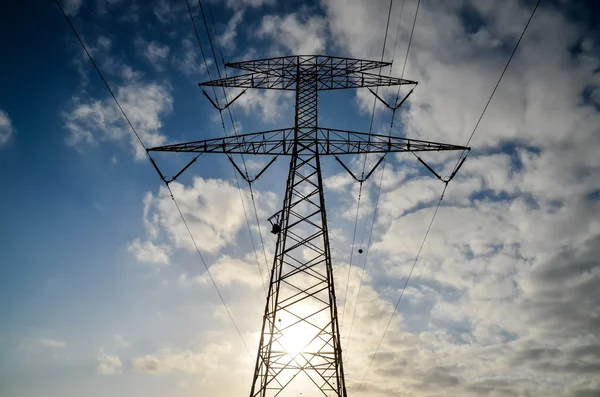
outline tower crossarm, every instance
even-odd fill
[[[334,155],[376,153],[439,151],[469,150],[468,147],[436,142],[351,131],[326,128],[317,128],[316,145],[314,136],[305,138],[298,138],[297,142],[299,146],[315,148],[319,155]],[[294,146],[294,128],[280,129],[246,134],[235,136],[215,138],[151,148],[147,151],[162,152],[224,153],[231,154],[282,155],[292,155]]]
[[[409,80],[363,72],[351,72],[335,69],[324,70],[320,69],[316,72],[317,90],[328,90],[385,86],[412,85],[416,85],[417,82]],[[284,69],[272,70],[268,72],[260,72],[238,75],[216,80],[200,83],[199,86],[215,86],[245,88],[287,90],[294,91],[296,86],[296,77],[295,70]]]
[[[368,60],[319,55],[295,55],[254,60],[230,63],[226,63],[226,67],[234,68],[254,72],[264,72],[285,69],[296,71],[298,65],[306,66],[311,65],[317,66],[320,69],[333,69],[344,70],[348,72],[361,72],[391,65],[391,62],[383,62]]]

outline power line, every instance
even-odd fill
[[[246,349],[251,358],[253,357],[251,352],[243,337],[241,332],[230,311],[210,271],[208,266],[203,257],[198,247],[185,218],[169,186],[167,185],[169,191],[182,220],[190,237],[192,241],[196,251],[207,271],[207,273],[214,287],[217,292],[220,299],[224,306],[227,313]]]
[[[92,57],[77,31],[58,0],[55,0],[55,4],[57,5],[65,19],[68,24],[82,47],[104,84],[127,122],[130,128],[136,137],[140,144],[145,150],[144,144],[135,128],[123,109],[120,104],[114,93],[110,87],[107,81]],[[149,157],[148,153],[145,154]]]
[[[233,171],[245,218],[250,237],[251,245],[252,245],[264,293],[267,294],[267,288],[259,260],[256,247],[252,233],[242,192],[238,176],[234,168]],[[209,79],[212,79],[209,67],[201,42],[199,33],[194,19],[189,0],[186,0],[187,9],[192,23],[195,35]],[[221,78],[220,69],[214,51],[214,49],[206,21],[201,1],[201,0],[198,1],[203,17],[203,18],[210,43],[219,78]],[[222,111],[219,107],[219,112],[221,123],[225,136],[227,136],[227,132],[222,112]],[[234,135],[237,136],[237,131],[232,117],[231,119],[231,111],[229,111]],[[211,87],[213,92],[218,107],[219,103],[216,93],[215,87]],[[242,155],[242,160],[246,175],[248,174],[246,164]],[[250,187],[251,198],[253,199],[254,195],[251,186]],[[223,87],[226,102],[227,98]],[[266,264],[267,270],[268,272],[268,264]],[[264,243],[263,245],[263,252],[264,250]]]
[[[410,271],[403,287],[399,298],[395,305],[389,320],[386,326],[383,334],[364,374],[360,384],[357,389],[357,393],[359,391],[372,364],[379,350],[395,314],[398,308],[415,267],[419,258],[436,216],[448,185],[447,181],[437,204],[433,215],[418,251]],[[538,0],[509,58],[485,106],[483,111],[476,124],[465,146],[469,144],[489,105],[513,57],[537,9],[541,1],[542,0]],[[458,165],[462,160],[460,157],[454,170],[456,170]]]
[[[515,45],[511,54],[497,82],[494,87],[490,96],[481,114],[476,123],[474,128],[469,137],[465,145],[468,146],[472,139],[486,111],[492,100],[497,89],[515,54],[523,37],[541,2],[541,0],[538,0],[535,5],[531,13],[529,18],[526,23],[524,28],[520,35],[518,40]],[[466,151],[463,151],[456,164],[454,168],[456,170]]]
[[[401,79],[403,78],[407,62],[410,49],[411,45],[417,18],[421,0],[418,0],[416,9],[414,17],[410,35],[409,39],[406,53],[402,71],[401,75]]]
[[[373,231],[377,215],[377,212],[380,199],[382,183],[387,162],[387,158],[384,158],[382,168],[373,215],[368,241],[366,248],[365,257],[363,264],[359,285],[356,296],[356,301],[350,327],[350,332],[348,337],[349,343],[351,336],[354,322],[356,314],[361,290],[364,278],[368,257],[369,249],[371,244]],[[420,0],[418,0],[410,36],[405,57],[401,78],[402,80],[405,69],[416,23],[420,4]],[[392,132],[395,115],[397,110],[397,106],[394,106],[392,113],[388,135],[391,136]],[[398,23],[396,38],[394,46],[396,45],[400,29],[400,24],[404,5],[403,1]],[[395,102],[397,104],[401,85],[399,86]],[[394,54],[395,52],[395,47],[394,48]]]
[[[353,230],[353,236],[351,246],[351,251],[348,266],[347,278],[344,296],[344,304],[341,317],[341,327],[343,327],[346,310],[347,300],[353,255],[355,247],[357,224],[359,215],[360,205],[362,195],[363,181],[359,181],[359,188],[356,213]],[[393,4],[393,0],[390,0],[382,49],[380,60],[380,62],[383,62],[387,40]],[[377,100],[377,98],[374,98],[371,117],[370,120],[369,133],[372,132],[374,118]],[[364,176],[368,154],[364,156],[362,175]],[[394,46],[394,54],[397,44],[397,34]],[[381,74],[382,66],[379,69],[379,74]],[[379,89],[378,85],[375,92],[377,93]],[[404,4],[404,0],[403,1],[401,11],[402,11]],[[391,74],[391,68],[390,69],[390,76]]]
[[[393,311],[387,324],[384,330],[384,332],[372,357],[360,383],[357,389],[357,393],[359,392],[361,387],[372,364],[379,350],[391,323],[403,296],[409,281],[411,277],[421,253],[439,209],[441,203],[448,185],[445,182],[444,188],[436,206],[434,213],[429,224],[426,232],[406,280],[401,292],[400,296],[395,305]]]
[[[263,237],[257,210],[252,183],[248,182],[252,202],[254,209],[255,218],[258,230],[267,272],[268,275],[270,271]],[[216,25],[212,9],[210,0],[207,0],[208,9],[211,19],[215,36],[216,45],[224,67],[223,70],[226,78],[228,78],[222,47],[220,44],[216,28]],[[230,117],[234,130],[234,132],[237,136],[237,132],[234,121],[236,117],[233,104],[227,108],[230,115]],[[243,163],[247,174],[247,167],[243,155],[241,155]],[[226,93],[224,87],[223,88],[225,99],[227,101]]]
[[[219,62],[216,55],[211,35],[208,26],[208,24],[202,3],[202,0],[198,0],[211,50],[219,78],[220,80],[222,77]],[[265,266],[267,270],[267,275],[269,272],[269,267],[261,229],[256,206],[252,182],[248,180],[248,184],[253,205],[254,210],[265,262]],[[211,14],[211,18],[213,25],[213,29],[215,32],[215,40],[222,60],[224,63],[222,48],[219,42],[218,36],[216,33],[216,28],[209,0],[206,0]],[[227,110],[234,135],[238,136],[237,128],[233,111],[233,105],[231,106],[227,106]],[[248,171],[245,159],[243,155],[240,155],[247,178],[248,176]],[[222,86],[223,95],[226,103],[228,103],[227,93],[224,86]],[[255,247],[251,231],[250,231],[253,247]],[[226,69],[224,68],[225,77],[227,77]],[[215,93],[215,97],[218,106],[218,100]],[[222,109],[218,110],[222,115]]]
[[[142,140],[117,99],[104,76],[86,47],[77,31],[58,0],[54,0],[56,4],[87,55],[104,84],[114,100],[131,129],[146,153],[148,160],[152,161]],[[221,301],[227,312],[230,319],[233,324],[235,329],[251,357],[252,355],[225,301],[202,255],[183,215],[177,201],[168,184],[167,187],[184,224],[188,232],[198,254],[206,270]]]

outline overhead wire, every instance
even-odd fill
[[[263,253],[263,255],[268,274],[270,273],[269,263],[267,258],[262,229],[260,225],[254,192],[251,182],[248,181],[251,198],[252,203],[254,208],[255,220],[257,225],[258,231]],[[225,62],[222,47],[219,40],[214,17],[214,13],[213,13],[210,0],[206,0],[207,2],[209,14],[210,15],[218,51],[219,51],[219,55],[224,66],[225,66]],[[235,124],[234,120],[236,119],[235,110],[233,105],[227,109],[230,110],[230,117],[232,120],[232,124]],[[224,67],[225,78],[228,78],[227,69]],[[226,101],[228,99],[225,97]],[[234,132],[238,132],[234,130]],[[247,173],[247,167],[246,170]]]
[[[348,334],[348,347],[349,347],[353,330],[353,326],[357,311],[360,293],[362,287],[371,244],[373,231],[377,215],[377,212],[381,194],[381,189],[384,175],[387,163],[387,158],[384,156],[380,177],[370,230],[368,240],[365,251],[365,255],[358,287],[350,325],[350,330]],[[392,59],[394,58],[400,32],[401,24],[401,20],[403,13],[405,1],[403,1],[401,5],[400,14],[398,20],[398,25],[392,55]],[[416,23],[416,15],[418,11],[420,0],[418,1],[412,28],[404,63],[401,80],[403,79],[404,71],[410,48],[410,44],[414,30],[414,26]],[[396,106],[393,107],[388,135],[391,137],[395,114],[397,110]],[[399,86],[395,102],[397,103],[401,86]],[[393,64],[390,70],[390,76],[393,69]],[[362,240],[364,244],[364,229]],[[365,221],[365,229],[367,225]]]
[[[124,117],[128,124],[141,146],[145,148],[140,136],[137,132],[132,123],[126,114],[119,102],[110,86],[83,42],[80,36],[58,0],[54,0],[56,4],[59,8],[66,21],[89,59],[97,73],[100,77],[111,96],[115,102],[121,113]],[[150,155],[146,152],[147,156]]]
[[[84,51],[97,72],[126,121],[133,133],[144,150],[149,161],[153,161],[146,148],[145,144],[122,107],[110,86],[88,50],[85,44],[58,0],[54,0],[60,11],[73,32]],[[243,336],[237,324],[234,319],[230,310],[213,277],[211,272],[200,251],[176,199],[171,190],[168,184],[166,184],[172,199],[191,238],[193,244],[219,297],[219,298],[227,313],[234,327],[249,355],[252,356]]]
[[[341,316],[341,324],[340,328],[343,328],[347,304],[347,297],[349,289],[349,283],[350,279],[352,262],[354,254],[356,238],[356,233],[360,209],[363,185],[364,181],[360,181],[359,184],[358,198],[353,230],[353,235],[350,252],[344,297],[344,304]],[[382,49],[380,60],[380,62],[383,62],[387,40],[388,33],[393,4],[393,0],[390,0]],[[372,131],[374,118],[377,100],[378,99],[374,98],[369,128],[369,135]],[[367,154],[364,158],[361,180],[364,175],[367,159]],[[379,74],[381,74],[382,66],[379,66]],[[377,86],[375,92],[378,93],[379,86]],[[404,4],[404,0],[403,1],[402,5]]]
[[[255,199],[254,191],[251,180],[247,180],[255,214],[255,220],[256,220],[265,261],[265,266],[267,270],[267,274],[269,274],[270,270],[266,254],[266,252],[258,215]],[[219,78],[222,79],[221,71],[219,66],[219,62],[216,55],[211,35],[209,30],[205,12],[202,4],[202,0],[198,0],[211,50]],[[227,110],[234,135],[238,136],[237,126],[235,120],[235,116],[233,106],[227,106]],[[219,41],[213,16],[209,0],[206,0],[211,16],[215,33],[215,40],[223,62],[224,63],[222,48]],[[248,178],[248,171],[246,162],[244,156],[240,154],[246,176]],[[221,86],[225,101],[228,102],[227,93],[224,86]],[[225,77],[227,77],[226,69],[224,68]],[[215,99],[218,100],[218,99],[215,94]]]
[[[523,30],[520,35],[514,47],[512,52],[507,61],[500,76],[493,89],[491,94],[484,107],[482,112],[477,121],[467,141],[466,142],[465,146],[469,145],[473,137],[483,118],[485,113],[493,98],[499,85],[507,70],[521,42],[523,37],[541,2],[541,0],[538,0],[535,5],[525,25]],[[455,171],[462,159],[466,152],[463,150],[454,168]]]
[[[242,206],[251,242],[264,293],[267,295],[267,287],[261,266],[258,257],[256,246],[249,221],[241,187],[238,176],[234,167],[234,175]],[[188,0],[186,0],[187,9],[192,23],[198,46],[200,50],[202,59],[208,75],[209,79],[212,80],[211,74],[207,59],[202,46],[200,37],[190,4]],[[201,0],[198,0],[199,6],[202,14],[209,40],[215,64],[217,68],[219,79],[221,78],[220,68],[218,66],[218,61],[214,52],[212,41],[204,13]],[[221,123],[225,136],[227,136],[227,130],[225,126],[225,122],[223,117],[222,110],[219,109],[219,112]],[[219,102],[215,87],[213,85],[212,90],[218,107],[219,106]],[[232,119],[232,126],[235,136],[237,136],[237,132],[235,124]],[[242,154],[242,160],[246,175],[248,174],[245,161]],[[251,197],[253,197],[253,192],[251,192]],[[225,91],[223,87],[223,91],[225,95]],[[230,156],[229,159],[233,161]]]
[[[382,336],[357,389],[359,391],[380,349],[386,334],[401,302],[409,282],[417,263],[432,226],[446,191],[448,184],[446,181],[444,188],[436,206],[435,210],[423,239],[400,294],[385,328]],[[541,0],[538,0],[535,5],[527,21],[499,78],[476,124],[465,145],[468,146],[472,139],[476,130],[482,119],[510,63],[513,58],[520,43],[537,10]],[[455,168],[455,172],[462,159],[462,154]]]
[[[434,221],[437,214],[447,188],[448,184],[446,183],[438,201],[434,212],[420,246],[407,277],[399,298],[396,303],[393,311],[384,330],[384,332],[373,355],[357,389],[357,393],[359,392],[368,372],[372,365],[380,349],[386,334],[393,319],[397,311],[397,309],[401,301],[409,281],[415,268]]]

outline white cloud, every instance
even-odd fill
[[[244,14],[242,10],[237,10],[227,23],[225,27],[225,31],[218,36],[218,40],[221,47],[226,48],[233,49],[235,46],[235,40],[237,36],[237,31],[243,19]]]
[[[124,349],[129,348],[131,347],[131,343],[124,339],[122,335],[116,334],[114,335],[114,339],[115,345],[119,348]]]
[[[43,349],[63,349],[67,347],[67,345],[65,341],[49,338],[35,338],[33,339],[28,339],[19,344],[19,347],[24,350],[31,351],[39,351]]]
[[[263,17],[258,33],[259,37],[268,38],[294,54],[308,55],[321,53],[326,49],[326,39],[327,23],[325,19],[319,16],[311,16],[303,19],[297,14],[290,14],[284,17],[273,15],[267,15]]]
[[[584,357],[575,352],[596,351],[598,324],[590,306],[600,303],[600,297],[590,288],[599,278],[595,248],[600,230],[598,201],[589,199],[589,194],[598,190],[600,165],[592,151],[598,151],[598,110],[582,101],[581,95],[588,82],[598,79],[591,71],[600,65],[598,55],[583,48],[581,55],[569,52],[584,32],[554,9],[541,7],[533,21],[472,143],[480,152],[483,148],[491,154],[474,152],[449,187],[399,310],[400,321],[393,325],[361,391],[375,395],[392,393],[400,386],[408,394],[437,395],[433,387],[443,387],[446,396],[495,395],[557,395],[574,396],[598,393],[600,385],[592,373],[598,368],[600,357],[594,353]],[[458,3],[421,4],[405,77],[420,83],[396,125],[403,125],[396,132],[425,139],[462,144],[468,137],[507,59],[506,48],[513,46],[531,10],[519,1],[502,2],[475,2],[472,6],[488,24],[475,32],[465,30]],[[360,295],[366,311],[350,344],[348,371],[350,386],[360,383],[365,358],[373,349],[366,322],[368,318],[376,328],[380,319],[367,312],[378,300],[395,303],[433,213],[442,186],[416,163],[404,163],[400,169],[409,177],[392,178],[382,194],[368,269],[372,281],[366,284],[377,298]],[[323,0],[335,44],[357,57],[379,59],[384,31],[371,26],[385,26],[387,2]],[[404,12],[393,74],[399,75],[415,10],[408,2]],[[456,160],[428,154],[447,175]],[[328,179],[329,186],[342,191],[351,182],[340,174]],[[347,202],[341,210],[355,210],[355,200]],[[425,176],[414,175],[419,166]]]
[[[64,10],[66,14],[72,17],[76,16],[79,12],[80,9],[83,2],[82,0],[65,0],[62,4]]]
[[[275,0],[227,0],[227,6],[231,8],[238,9],[246,8],[247,7],[251,7],[255,8],[260,7],[264,5],[273,5],[275,2]]]
[[[169,56],[170,50],[169,46],[166,44],[162,44],[154,40],[152,40],[149,42],[139,37],[135,42],[137,48],[139,53],[158,71],[164,71],[164,65],[167,60]]]
[[[597,200],[588,197],[600,187],[598,113],[581,95],[586,84],[597,81],[598,56],[587,43],[580,55],[569,53],[582,31],[551,8],[541,8],[473,140],[474,151],[449,188],[409,285],[361,391],[370,396],[397,394],[439,396],[574,396],[597,395],[600,385],[596,374],[600,364],[597,310],[598,305],[600,210]],[[461,2],[422,2],[405,78],[417,79],[420,85],[398,117],[394,133],[462,144],[470,133],[529,11],[518,1],[501,2],[472,2],[488,24],[474,32],[465,30]],[[355,257],[346,307],[343,344],[348,383],[355,391],[379,341],[429,223],[442,186],[415,159],[388,158],[377,222],[358,304],[354,301],[365,255]],[[242,330],[255,331],[261,308],[249,294],[258,295],[260,281],[253,261],[248,260],[239,238],[245,222],[235,186],[226,181],[195,178],[189,187],[175,182],[171,185],[201,249],[219,257],[210,268]],[[379,59],[388,1],[322,1],[329,27],[321,27],[319,16],[313,16],[323,36],[304,40],[311,18],[270,16],[263,20],[265,38],[290,51],[330,47],[353,56]],[[229,352],[228,347],[222,350],[162,349],[132,358],[133,369],[138,372],[156,374],[200,374],[205,377],[222,376],[224,387],[238,386],[242,369],[249,379],[253,366],[236,361],[238,354],[221,357],[218,352]],[[151,247],[194,248],[165,188],[155,195],[148,193],[144,199],[144,222]],[[351,222],[356,206],[357,184],[343,173],[327,178],[332,250],[347,255],[352,231]],[[265,121],[278,117],[277,97],[251,97],[250,91],[238,101],[247,113],[260,114]],[[362,208],[366,219],[359,223],[357,246],[365,246],[377,184],[372,180],[363,186]],[[415,2],[406,2],[393,74],[399,74],[411,26]],[[231,324],[217,301],[215,318],[202,322],[202,343],[210,343],[209,332],[219,333],[220,341]],[[447,176],[456,158],[436,153],[425,155]],[[345,282],[345,269],[337,258],[336,275],[338,298]],[[102,142],[109,137],[89,128],[89,138],[83,132],[80,141]],[[269,193],[259,199],[261,214],[271,214]],[[248,100],[259,98],[272,103],[259,109]],[[228,371],[218,372],[213,357],[219,357]],[[206,275],[188,277],[190,282],[206,282]],[[187,295],[206,288],[182,288]],[[347,336],[356,307],[352,338]],[[231,247],[228,257],[218,252]]]
[[[10,139],[13,134],[14,130],[10,119],[7,113],[0,108],[0,146],[6,144]]]
[[[102,375],[110,375],[121,374],[123,365],[119,357],[106,354],[103,352],[101,352],[99,358],[100,363],[96,367],[96,373]]]
[[[33,341],[40,346],[51,348],[65,348],[67,344],[63,341],[47,338],[42,338],[37,340]]]
[[[200,249],[209,252],[213,253],[228,244],[234,242],[238,231],[244,224],[244,214],[238,189],[226,181],[215,179],[205,179],[195,176],[192,186],[187,187],[177,182],[171,183],[170,187],[180,206],[181,210]],[[169,239],[170,243],[179,248],[185,248],[191,251],[195,249],[167,189],[161,187],[158,196],[147,194],[144,200],[145,204],[146,226],[154,236],[159,228],[165,232]],[[257,192],[255,198],[259,206],[259,212],[270,209],[274,206],[275,198],[274,194]],[[243,190],[245,201],[249,200],[247,191]]]
[[[156,245],[150,241],[141,241],[140,239],[136,239],[127,247],[127,251],[131,253],[139,262],[152,264],[163,265],[169,264],[170,259],[169,256],[169,247]]]
[[[145,159],[145,152],[131,131],[128,125],[111,97],[101,100],[93,100],[85,102],[77,98],[74,99],[75,105],[68,111],[63,113],[63,120],[69,133],[65,140],[68,145],[81,149],[87,145],[108,141],[120,141],[129,140],[137,160]],[[166,137],[159,132],[162,126],[161,118],[171,113],[173,100],[168,87],[157,83],[130,82],[117,90],[116,95],[125,112],[143,141],[149,147],[161,145],[166,142]]]
[[[167,24],[186,19],[185,22],[188,23],[187,17],[188,18],[187,8],[180,2],[174,2],[166,0],[159,0],[154,2],[152,10],[154,15],[158,20],[161,24]]]
[[[293,97],[293,92],[280,91],[276,90],[248,90],[235,102],[235,106],[240,106],[243,110],[245,115],[258,115],[263,122],[270,123],[280,121],[290,108],[290,104]],[[228,95],[228,99],[233,99],[238,93],[234,91]]]
[[[203,60],[202,61],[199,55],[199,49],[195,40],[195,39],[189,37],[182,39],[181,46],[181,50],[175,51],[172,60],[174,66],[188,77],[204,76],[207,74],[206,67]],[[206,64],[210,69],[214,64],[212,58],[206,58]],[[183,52],[183,56],[179,55]]]
[[[246,260],[237,259],[227,256],[223,256],[210,266],[210,272],[216,282],[220,285],[247,285],[254,288],[259,288],[264,284],[257,269],[257,264],[253,258]],[[211,283],[208,275],[206,273],[194,279],[194,281],[207,285]],[[267,280],[269,276],[262,260],[260,264],[261,268],[262,276]],[[188,276],[184,276],[181,281],[184,281]]]
[[[230,344],[226,342],[208,344],[198,351],[190,350],[180,350],[164,349],[153,354],[135,357],[132,361],[133,368],[136,372],[150,374],[167,374],[176,372],[188,374],[203,374],[203,378],[215,370],[215,364],[219,362],[219,357],[231,352],[232,348]]]

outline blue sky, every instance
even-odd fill
[[[360,393],[356,391],[410,269],[443,186],[410,156],[395,156],[364,185],[356,244],[366,249],[380,180],[381,194],[351,339],[343,329],[350,394],[421,396],[594,396],[600,393],[599,289],[600,193],[600,60],[597,6],[589,2],[543,1],[472,142],[473,152],[448,190],[405,296]],[[0,393],[4,396],[186,396],[210,394],[223,397],[249,391],[253,362],[231,325],[166,192],[53,2],[12,3],[4,7],[0,99],[0,173],[5,186],[1,197],[0,306]],[[224,135],[219,118],[196,84],[210,78],[200,56],[184,1],[70,0],[62,3],[144,141],[150,146]],[[394,135],[461,144],[465,143],[533,7],[532,1],[422,1],[404,77],[420,83],[395,120]],[[389,1],[335,0],[278,2],[274,0],[212,0],[211,6],[226,61],[303,53],[319,53],[379,60]],[[254,356],[264,295],[234,173],[226,158],[203,156],[173,187],[204,256]],[[324,166],[338,296],[344,293],[359,186],[332,160]],[[248,92],[233,105],[240,133],[293,125],[293,98],[278,93]],[[373,98],[368,92],[324,93],[320,98],[320,125],[367,131]],[[287,164],[281,158],[254,186],[268,261],[276,243],[265,220],[280,207]],[[392,75],[400,76],[417,1],[394,1],[385,59],[394,59]],[[340,308],[353,313],[365,256],[353,255],[348,302],[340,301]],[[187,161],[185,156],[163,154],[155,157],[166,175],[174,175]],[[240,185],[261,267],[264,261],[248,191]],[[444,175],[450,174],[458,154],[424,155]],[[387,133],[391,114],[378,106],[373,131]],[[197,3],[192,5],[205,53],[212,59]],[[246,159],[255,173],[266,159]],[[353,171],[362,168],[361,158],[349,158]],[[217,77],[216,66],[210,61],[210,76]],[[397,48],[393,43],[400,20]]]

